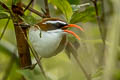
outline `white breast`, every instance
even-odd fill
[[[48,32],[37,30],[33,27],[31,29],[30,27],[29,34],[29,39],[33,47],[36,51],[41,57],[48,57],[52,56],[56,54],[55,52],[59,45],[61,41],[63,36],[65,33],[61,30],[60,29],[58,30],[46,31]],[[41,38],[40,35],[40,31],[41,33]]]

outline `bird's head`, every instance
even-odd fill
[[[47,18],[43,19],[40,23],[36,24],[40,27],[41,30],[46,31],[54,31],[52,30],[56,31],[55,30],[60,32],[60,31],[65,33],[69,33],[76,37],[76,38],[80,40],[79,36],[75,33],[73,31],[67,30],[69,27],[75,27],[81,30],[82,31],[84,31],[83,28],[80,27],[80,26],[73,24],[68,24],[64,21],[57,18]]]

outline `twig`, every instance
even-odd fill
[[[102,23],[102,21],[100,20],[102,20],[99,15],[98,11],[97,0],[91,0],[94,5],[95,10],[96,14],[96,18],[100,32],[101,38],[102,38],[103,46],[102,53],[103,51],[103,53],[100,58],[100,64],[103,64],[104,62],[104,61],[105,55],[104,57],[105,48],[106,42],[105,44],[106,34],[106,29],[104,23]],[[104,0],[101,0],[102,8],[104,10],[104,6],[103,8],[104,4],[102,4],[102,1]],[[104,11],[102,13],[102,17],[104,17]],[[103,22],[104,22],[104,21],[103,20]]]
[[[0,5],[8,12],[10,12],[9,8],[3,3],[0,1]]]
[[[106,20],[105,11],[105,7],[104,3],[105,5],[104,0],[101,0],[101,19],[100,17],[101,21],[104,31],[104,40],[106,37],[107,28],[106,25]]]
[[[31,0],[24,10],[24,12],[28,9],[34,0]]]
[[[33,55],[35,58],[37,62],[39,67],[45,78],[46,80],[47,78],[47,77],[43,68],[40,61],[42,58],[43,57],[39,57],[38,53],[34,50],[35,49],[31,47],[29,43],[28,43],[31,50],[33,54]]]
[[[43,18],[45,18],[47,17],[38,11],[30,7],[28,7],[28,11],[29,10],[34,13],[38,15]],[[26,6],[23,2],[22,4],[24,8],[25,7],[26,9]]]
[[[41,7],[41,11],[45,14],[46,14],[45,10],[42,8]]]
[[[96,14],[96,18],[99,28],[101,34],[101,38],[102,38],[104,45],[105,43],[105,41],[104,30],[102,26],[100,17],[98,11],[97,0],[91,0],[94,5],[95,10]]]
[[[50,15],[48,4],[48,0],[44,0],[46,13],[45,15],[46,15],[49,19]]]
[[[43,68],[40,61],[42,58],[43,57],[39,57],[38,53],[34,50],[35,49],[31,47],[29,43],[28,44],[29,46],[31,51],[37,62],[39,67],[45,78],[46,80],[47,78],[47,77]]]
[[[6,24],[0,37],[0,41],[1,40],[5,32],[10,20],[10,17],[9,17]]]
[[[31,7],[33,8],[36,2],[36,0],[34,0],[32,3]]]
[[[36,0],[34,0],[32,3],[31,7],[33,8],[36,2]],[[30,16],[32,14],[31,10],[30,12]]]
[[[67,47],[71,48],[69,49],[73,56],[76,61],[83,72],[87,80],[91,80],[91,77],[90,76],[82,65],[77,56],[76,57],[77,52],[73,45],[69,42],[68,41]],[[75,52],[75,53],[74,54],[74,52]]]
[[[105,15],[104,4],[104,2],[105,1],[101,0],[101,4],[102,14],[102,22],[103,22],[106,20],[104,19]]]

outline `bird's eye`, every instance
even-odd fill
[[[57,22],[56,25],[56,27],[60,28],[60,26],[61,28],[60,23]]]
[[[58,23],[60,22],[56,23],[56,26],[59,28],[61,28],[69,24],[65,23]]]

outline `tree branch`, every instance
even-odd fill
[[[105,44],[105,37],[104,30],[102,26],[100,16],[99,16],[97,3],[98,0],[91,0],[94,6],[96,14],[96,18],[99,28],[102,40],[103,40],[103,44]]]
[[[34,13],[43,18],[45,18],[47,17],[38,11],[30,7],[28,7],[28,10],[29,10]],[[23,7],[25,7],[26,9],[27,6],[23,3],[22,2]]]
[[[48,0],[44,0],[46,13],[45,15],[46,15],[49,19],[50,15],[48,4]]]
[[[36,0],[34,0],[31,5],[31,8],[33,8],[36,2]],[[32,12],[29,13],[32,14]]]
[[[27,29],[26,28],[22,28],[22,32],[19,28],[20,26],[18,25],[24,23],[22,19],[21,20],[20,15],[15,13],[14,14],[14,10],[16,10],[16,8],[17,6],[17,10],[18,12],[16,13],[18,13],[20,9],[20,12],[24,12],[21,5],[21,2],[18,3],[16,4],[18,5],[15,5],[16,7],[13,6],[12,5],[12,10],[13,12],[10,13],[14,26],[16,37],[17,46],[18,50],[19,59],[20,65],[21,68],[25,68],[24,67],[32,65],[31,57],[30,54],[29,47],[26,40],[24,38],[24,34],[27,38],[27,30],[26,32]],[[22,75],[22,80],[26,80],[25,79]]]
[[[31,0],[24,10],[24,12],[28,9],[34,0]]]

